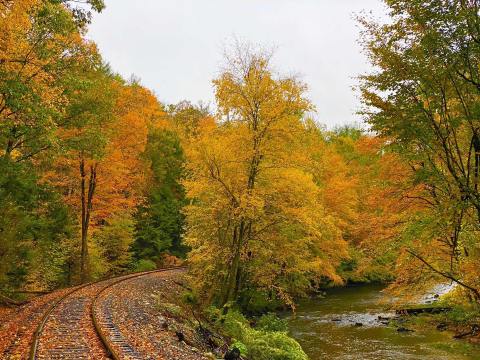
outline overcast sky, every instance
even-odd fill
[[[353,16],[363,10],[380,17],[385,13],[381,0],[141,0],[106,0],[107,7],[102,14],[95,15],[88,36],[97,43],[101,52],[113,69],[128,79],[133,74],[141,79],[142,84],[153,90],[163,103],[174,103],[184,100],[209,102],[213,103],[212,79],[217,75],[222,62],[222,53],[225,43],[231,42],[232,37],[277,48],[274,59],[275,69],[286,74],[299,74],[309,87],[308,95],[317,108],[319,121],[330,127],[360,121],[355,113],[360,103],[351,88],[356,83],[355,76],[368,70],[369,66],[357,43],[359,31]]]

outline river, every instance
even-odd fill
[[[310,299],[299,304],[296,314],[288,317],[289,326],[291,335],[299,341],[305,351],[312,360],[323,359],[360,359],[377,360],[396,359],[455,360],[480,359],[480,347],[465,346],[457,340],[452,339],[452,334],[434,329],[429,330],[400,333],[394,327],[388,326],[384,319],[394,315],[385,311],[381,301],[383,297],[380,286],[356,286],[329,290],[326,297],[319,299]]]

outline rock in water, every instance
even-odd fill
[[[403,333],[410,332],[414,332],[414,330],[403,327],[398,327],[397,330],[397,332],[401,332]]]
[[[225,353],[224,358],[226,360],[239,360],[241,354],[239,349],[235,347]]]
[[[441,331],[445,331],[447,328],[447,324],[442,322],[443,323],[439,323],[436,328],[437,328],[437,330]]]

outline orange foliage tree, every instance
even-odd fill
[[[67,147],[66,152],[56,160],[56,169],[49,174],[50,180],[63,189],[65,200],[78,216],[81,229],[81,244],[80,267],[81,281],[85,280],[89,277],[88,246],[89,231],[92,224],[95,228],[102,225],[115,215],[126,214],[130,216],[141,198],[145,176],[145,170],[141,155],[145,149],[149,127],[162,113],[159,103],[151,93],[137,84],[126,85],[106,77],[99,82],[95,81],[89,92],[72,109],[72,116],[76,116],[78,128],[74,126],[61,134]]]
[[[332,132],[322,131],[312,122],[307,122],[307,134],[305,143],[309,150],[311,171],[314,175],[314,180],[321,190],[322,202],[341,232],[343,237],[350,245],[350,258],[345,260],[341,268],[342,277],[357,281],[374,280],[391,280],[394,276],[395,260],[402,245],[402,234],[412,215],[421,207],[415,196],[417,189],[411,180],[410,168],[399,156],[384,149],[387,142],[381,138],[366,134],[362,130],[348,126]]]

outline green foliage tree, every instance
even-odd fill
[[[132,246],[136,259],[150,260],[158,263],[165,252],[180,257],[184,257],[187,249],[181,241],[184,219],[181,210],[185,204],[185,192],[181,183],[183,176],[184,155],[178,136],[170,130],[162,128],[152,128],[148,137],[147,147],[144,156],[150,167],[151,176],[147,186],[148,193],[145,201],[138,209],[136,216],[136,222],[135,241]]]
[[[30,284],[50,289],[65,284],[67,280],[67,272],[62,261],[65,257],[61,244],[71,235],[73,222],[67,209],[54,189],[45,185],[39,185],[39,180],[32,167],[25,163],[15,163],[8,159],[0,159],[0,259],[0,289],[8,292]]]
[[[103,276],[112,276],[119,275],[131,269],[132,255],[130,248],[134,240],[135,221],[128,212],[123,214],[116,214],[110,219],[98,230],[94,233],[94,240],[98,249],[101,253],[101,258],[104,259],[104,265],[101,270]]]
[[[58,2],[21,0],[5,4],[5,15],[0,20],[0,27],[2,31],[2,46],[0,50],[0,121],[0,146],[4,157],[13,157],[17,162],[31,159],[40,153],[56,146],[56,132],[63,124],[63,112],[68,97],[65,90],[74,75],[83,71],[93,63],[98,63],[98,55],[92,46],[81,37],[80,31],[69,11]]]
[[[373,129],[390,141],[392,145],[403,154],[415,173],[417,183],[423,184],[423,192],[416,197],[428,210],[425,216],[418,219],[415,234],[417,240],[410,243],[405,257],[412,257],[417,260],[416,264],[427,268],[430,277],[441,278],[456,282],[480,302],[480,286],[478,268],[479,245],[478,236],[480,217],[480,191],[478,187],[480,162],[480,108],[478,104],[480,85],[479,61],[480,47],[479,1],[458,1],[436,0],[424,1],[386,0],[391,20],[388,24],[378,24],[366,18],[360,20],[364,27],[363,43],[376,72],[362,76],[360,86],[366,107],[365,114]],[[414,276],[411,263],[402,257],[400,263],[409,264],[399,278],[406,284],[419,281],[428,284],[425,277]]]
[[[99,57],[93,46],[82,37],[83,26],[78,23],[72,11],[59,1],[24,0],[8,1],[0,2],[1,13],[0,24],[0,146],[1,165],[0,187],[2,207],[1,268],[2,288],[11,289],[25,286],[50,288],[68,283],[68,271],[66,243],[72,232],[72,217],[61,201],[57,189],[47,182],[44,177],[51,165],[52,155],[62,150],[63,146],[60,135],[69,120],[66,114],[74,83],[79,84],[78,76],[99,62]]]

